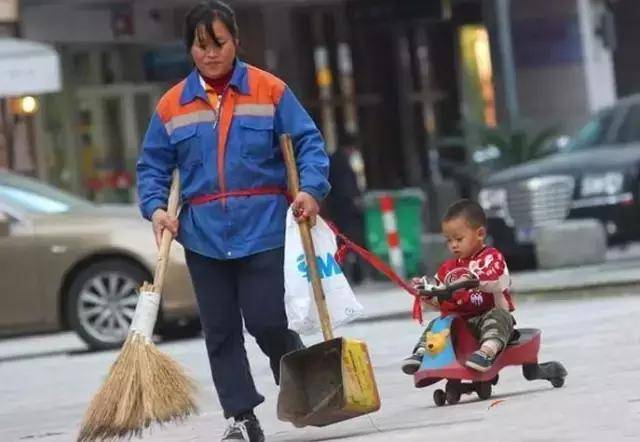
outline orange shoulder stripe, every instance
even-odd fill
[[[210,110],[210,106],[202,100],[196,99],[185,105],[180,105],[180,101],[186,82],[186,78],[179,83],[167,91],[162,97],[157,105],[156,110],[162,122],[166,124],[175,117],[198,112]]]
[[[254,66],[248,65],[247,71],[250,95],[243,95],[239,94],[236,98],[236,104],[245,105],[251,104],[266,105],[270,104],[274,105],[278,104],[284,92],[286,85],[282,80],[273,75]]]

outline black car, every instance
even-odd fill
[[[489,232],[494,244],[512,261],[517,262],[519,267],[529,266],[534,255],[533,245],[537,228],[544,224],[557,223],[567,219],[594,218],[601,220],[607,233],[609,244],[619,244],[640,238],[640,94],[619,100],[615,105],[598,113],[583,127],[563,149],[544,158],[502,170],[487,177],[479,194],[479,201],[486,211],[489,218]]]

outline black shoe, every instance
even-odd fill
[[[493,365],[495,358],[491,357],[481,350],[478,350],[471,355],[464,365],[475,370],[479,372],[487,372]]]
[[[253,416],[248,418],[234,421],[226,430],[221,440],[224,441],[234,441],[257,442],[264,442],[265,438],[264,434],[256,417]]]
[[[401,367],[403,372],[408,375],[413,375],[419,368],[422,362],[423,355],[415,353],[410,356],[404,359]]]

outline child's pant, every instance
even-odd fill
[[[510,313],[503,309],[499,308],[494,308],[483,314],[469,319],[467,321],[469,329],[482,346],[483,342],[493,339],[498,340],[501,344],[501,348],[505,347],[511,339],[513,333],[515,321]],[[427,332],[430,331],[435,319],[429,323],[414,349],[414,353],[419,349],[425,349]]]

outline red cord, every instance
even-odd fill
[[[419,292],[404,280],[387,264],[378,257],[364,248],[356,244],[339,231],[336,226],[329,222],[327,223],[341,243],[338,248],[335,255],[336,261],[341,264],[343,263],[349,250],[355,252],[371,265],[409,293],[414,296],[414,300],[412,312],[412,317],[417,320],[422,324],[423,320],[422,313],[422,308],[420,300]]]

